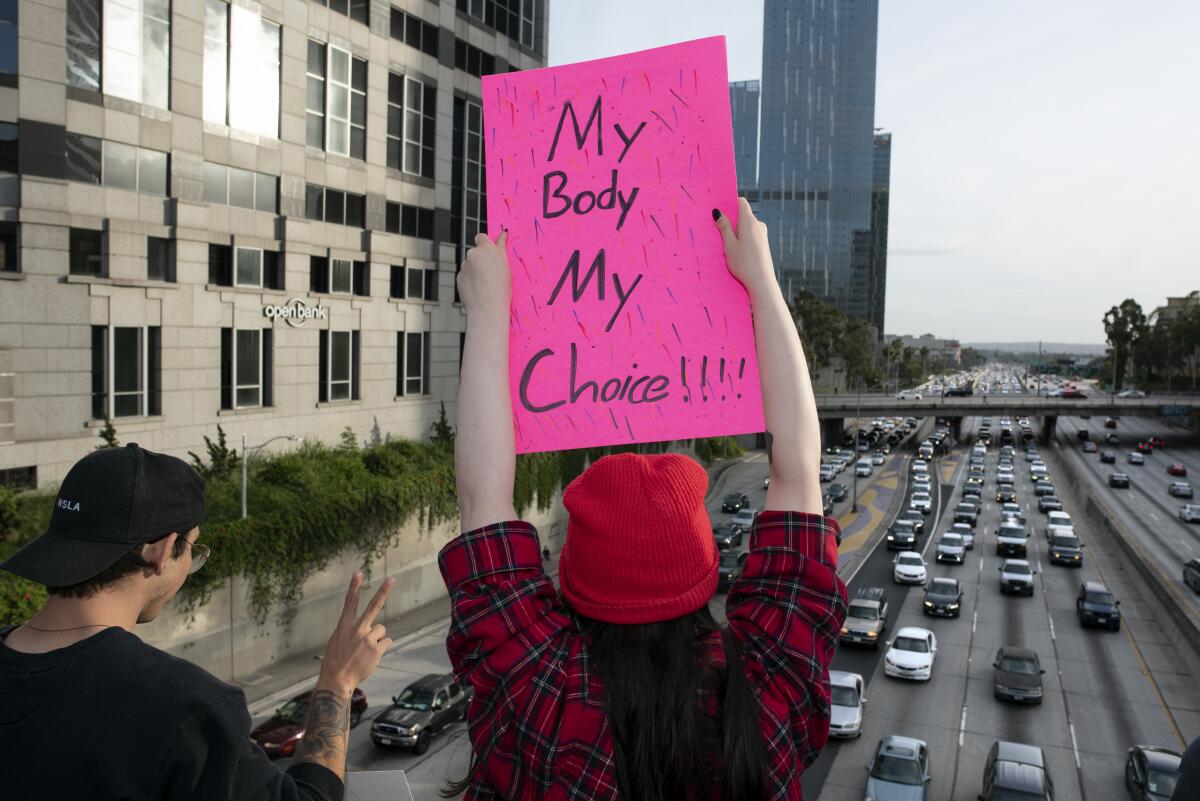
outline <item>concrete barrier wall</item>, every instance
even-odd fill
[[[1069,490],[1081,501],[1088,526],[1085,532],[1101,532],[1109,537],[1127,558],[1127,562],[1143,580],[1145,588],[1157,599],[1171,619],[1184,635],[1184,641],[1200,660],[1200,611],[1172,576],[1167,575],[1162,568],[1140,544],[1138,536],[1120,521],[1114,513],[1107,499],[1100,494],[1094,484],[1080,479],[1079,471],[1083,469],[1081,465],[1073,464],[1064,472]],[[1075,458],[1056,449],[1058,458],[1064,461]]]
[[[283,606],[274,607],[262,624],[249,615],[249,582],[239,576],[215,590],[209,602],[189,616],[173,603],[156,621],[138,628],[138,635],[151,644],[197,664],[218,677],[250,686],[270,680],[271,666],[278,660],[323,650],[342,608],[349,577],[364,564],[361,554],[344,552],[304,583],[294,615],[285,622]],[[363,589],[363,605],[386,576],[395,577],[398,582],[385,607],[383,619],[398,637],[406,621],[421,620],[423,610],[426,624],[438,610],[430,608],[445,602],[447,594],[437,566],[437,552],[458,533],[458,519],[423,528],[415,518],[399,530],[395,545],[371,565],[369,588]],[[542,541],[556,556],[565,533],[566,515],[559,492],[547,512],[529,509],[524,517],[538,527]]]

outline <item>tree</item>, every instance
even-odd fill
[[[455,433],[454,429],[449,424],[445,410],[444,400],[440,406],[440,412],[439,417],[432,425],[431,442],[439,445],[452,452],[454,447]]]
[[[839,354],[845,363],[848,386],[856,386],[858,381],[867,384],[869,379],[873,379],[876,373],[874,362],[874,350],[869,327],[866,321],[860,318],[851,318],[846,321],[845,332],[839,342]]]
[[[802,291],[796,297],[794,305],[794,316],[813,375],[831,365],[839,350],[838,344],[843,335],[845,327],[845,318],[839,310],[831,304],[806,291]]]
[[[99,432],[99,436],[103,443],[96,446],[96,450],[119,447],[119,443],[116,431],[111,419],[106,414],[104,425]]]
[[[240,466],[240,459],[236,451],[228,447],[226,437],[222,427],[218,424],[218,433],[216,442],[211,441],[207,434],[203,437],[209,462],[206,466],[196,453],[189,451],[194,466],[199,473],[207,479],[226,477],[231,475]]]
[[[1126,299],[1118,306],[1114,306],[1104,315],[1103,322],[1108,344],[1113,348],[1114,372],[1114,391],[1119,391],[1122,387],[1125,373],[1131,353],[1135,350],[1139,340],[1147,328],[1146,317],[1140,305],[1134,299]]]
[[[339,437],[339,441],[338,450],[349,452],[354,452],[360,450],[355,432],[348,424],[344,428]]]

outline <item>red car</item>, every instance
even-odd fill
[[[1140,441],[1137,445],[1138,451],[1145,454],[1152,453],[1154,449],[1154,444],[1150,441]]]
[[[1165,441],[1160,438],[1156,437],[1151,437],[1148,441],[1153,448],[1161,449],[1165,448]]]
[[[1181,463],[1172,463],[1166,468],[1169,475],[1184,477],[1188,475],[1186,466]]]
[[[277,710],[272,717],[252,730],[249,738],[259,745],[271,759],[293,756],[297,745],[304,735],[308,714],[308,701],[312,691],[307,691],[290,700]],[[352,693],[350,716],[351,729],[358,724],[368,705],[365,695],[362,690],[356,687]]]
[[[1078,389],[1072,388],[1062,390],[1061,398],[1066,399],[1086,399],[1088,396],[1083,392]]]

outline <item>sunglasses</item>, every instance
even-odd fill
[[[197,572],[205,563],[211,553],[211,548],[205,544],[201,544],[189,541],[188,544],[192,553],[192,561],[188,572],[189,575]]]

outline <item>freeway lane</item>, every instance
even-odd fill
[[[1120,571],[1119,557],[1100,548],[1085,549],[1085,565],[1079,569],[1051,566],[1026,462],[1016,457],[1017,491],[1031,530],[1029,559],[1040,568],[1033,598],[1003,596],[999,593],[994,531],[999,520],[995,499],[996,448],[989,452],[984,506],[977,528],[977,543],[963,566],[930,566],[931,576],[957,576],[965,589],[964,613],[960,619],[931,619],[922,615],[920,593],[910,591],[901,605],[892,600],[892,634],[901,626],[914,625],[932,629],[940,642],[932,681],[914,685],[882,676],[879,664],[871,668],[863,738],[830,746],[821,760],[833,759],[824,783],[814,769],[806,797],[837,801],[863,798],[867,764],[880,737],[898,733],[927,740],[932,756],[929,797],[935,801],[972,798],[979,792],[986,751],[996,739],[1011,739],[1039,745],[1045,750],[1059,801],[1115,801],[1126,798],[1121,776],[1125,750],[1137,741],[1179,748],[1178,719],[1186,736],[1200,735],[1200,689],[1155,619],[1155,613]],[[1000,645],[1017,645],[1036,649],[1046,670],[1043,704],[1024,708],[992,698],[992,660]],[[1127,634],[1079,629],[1073,602],[1081,579],[1098,578],[1101,572],[1114,586],[1139,648]],[[840,648],[834,667],[841,667],[849,652]],[[955,480],[952,501],[958,500],[962,475]],[[862,585],[869,563],[850,589]],[[1068,498],[1065,510],[1079,516]],[[937,528],[939,534],[948,527],[948,519]],[[883,585],[894,599],[894,585]]]

